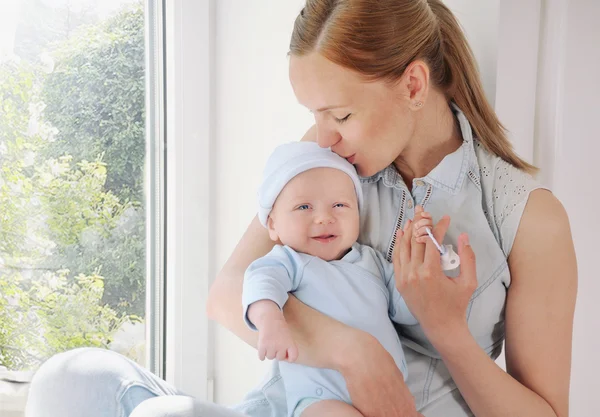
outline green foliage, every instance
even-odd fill
[[[71,270],[88,274],[100,268],[106,280],[105,301],[120,311],[126,311],[142,316],[145,306],[145,220],[143,180],[145,149],[144,21],[143,8],[140,3],[95,26],[85,26],[53,52],[56,66],[43,85],[42,98],[46,104],[45,117],[58,131],[55,144],[47,149],[45,156],[54,158],[70,154],[74,160],[105,161],[107,169],[105,188],[124,201],[132,202],[114,232],[106,230],[86,233],[70,243],[62,252],[64,266]]]
[[[85,27],[79,30],[76,35],[61,44],[52,54],[56,62],[55,68],[44,83],[42,100],[47,104],[46,118],[58,131],[56,144],[48,151],[51,158],[70,153],[76,160],[95,160],[102,156],[111,163],[107,179],[107,188],[123,199],[143,202],[143,173],[145,150],[145,80],[143,7],[138,5],[98,25]]]
[[[103,279],[96,275],[88,276],[78,275],[73,283],[67,279],[67,271],[45,272],[35,280],[26,280],[17,272],[0,277],[0,363],[12,369],[34,369],[45,359],[57,353],[77,347],[88,346],[107,348],[111,341],[111,337],[122,323],[135,318],[119,315],[107,305],[102,305]]]
[[[87,27],[56,48],[56,72],[47,74],[42,66],[26,60],[0,63],[0,364],[15,369],[31,369],[52,354],[80,346],[96,346],[107,347],[119,326],[126,321],[135,321],[144,316],[145,292],[145,217],[143,203],[144,126],[143,35],[143,9],[138,5],[99,25]]]

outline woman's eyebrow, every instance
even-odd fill
[[[347,107],[347,105],[331,105],[333,106],[328,106],[320,108],[313,112],[322,112],[333,109]],[[312,114],[312,112],[314,111],[310,110]]]

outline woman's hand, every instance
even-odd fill
[[[345,379],[353,406],[361,412],[364,417],[417,417],[422,415],[416,411],[414,398],[408,389],[404,381],[403,376],[392,357],[375,338],[365,333],[363,337],[357,338],[351,348],[345,363],[340,370]]]
[[[393,256],[396,285],[411,311],[418,320],[428,338],[434,346],[438,347],[451,341],[454,334],[463,334],[457,331],[467,328],[466,312],[470,298],[477,286],[475,256],[465,233],[458,237],[458,253],[461,260],[461,272],[457,278],[448,278],[441,269],[440,253],[430,238],[423,238],[419,232],[427,216],[423,217],[423,208],[417,205],[414,221],[407,221],[403,230],[397,231],[397,242]],[[450,218],[446,216],[440,220],[432,231],[437,241],[442,242],[450,224]]]

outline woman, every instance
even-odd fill
[[[291,297],[283,311],[299,347],[298,363],[339,370],[344,376],[355,407],[366,417],[417,416],[417,410],[427,417],[500,416],[568,416],[571,340],[577,282],[576,263],[567,215],[558,200],[529,176],[534,168],[514,154],[501,125],[483,93],[475,62],[457,21],[441,0],[309,0],[296,20],[290,48],[290,80],[299,102],[314,113],[316,125],[306,133],[304,140],[314,140],[351,161],[362,177],[366,208],[362,215],[360,242],[375,247],[395,262],[397,285],[420,325],[398,328],[406,353],[410,373],[406,384],[390,356],[372,337],[324,316]],[[213,417],[241,416],[238,412],[176,396],[149,398],[178,392],[112,352],[81,350],[57,356],[41,368],[32,387],[29,417],[68,415],[107,416],[135,415]],[[212,286],[208,308],[209,315],[254,347],[258,337],[243,324],[241,298],[243,274],[248,264],[269,251],[273,244],[255,218]],[[434,233],[459,246],[461,275],[447,278],[433,260],[431,244],[413,240],[409,220],[418,217],[418,204],[440,220]],[[287,405],[276,363],[269,381],[249,396],[237,410],[252,417],[285,415]],[[110,406],[88,399],[85,414],[65,405],[95,388],[109,398]],[[506,336],[507,374],[494,363]],[[103,356],[103,367],[91,365],[95,356]],[[60,376],[61,365],[70,364],[71,370]]]

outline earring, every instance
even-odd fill
[[[423,106],[423,102],[419,101],[414,105],[418,108],[421,108]]]

